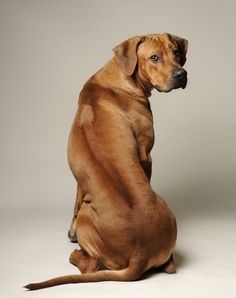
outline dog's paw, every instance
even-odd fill
[[[81,252],[77,249],[75,249],[71,254],[69,260],[71,264],[76,265],[74,264],[78,262],[78,258],[80,258],[81,254]]]
[[[68,232],[68,237],[72,243],[77,243],[77,238],[75,233],[71,233],[70,229]]]
[[[176,273],[176,267],[174,263],[170,263],[168,266],[163,269],[163,272],[168,274],[172,274]]]

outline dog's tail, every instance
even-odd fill
[[[49,280],[37,283],[30,283],[24,287],[30,290],[36,290],[59,285],[73,283],[95,282],[104,281],[133,281],[138,279],[143,273],[145,268],[143,262],[136,262],[134,263],[130,263],[128,267],[124,269],[120,270],[108,270],[98,271],[94,273],[88,273],[77,275],[70,275],[57,277]]]

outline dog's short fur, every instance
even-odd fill
[[[58,277],[41,283],[27,285],[26,288],[33,290],[68,283],[113,280],[125,281],[138,279],[144,272],[153,267],[161,267],[164,272],[173,273],[175,269],[172,253],[176,240],[176,219],[164,200],[154,192],[150,185],[151,169],[151,160],[150,153],[154,140],[153,124],[152,115],[148,98],[151,94],[151,90],[155,88],[160,91],[167,92],[180,87],[185,88],[187,81],[187,73],[182,67],[186,61],[187,40],[168,34],[154,34],[131,38],[114,48],[114,57],[100,70],[88,80],[81,91],[78,108],[72,128],[69,140],[68,153],[69,165],[78,183],[77,196],[73,218],[69,233],[71,240],[77,240],[81,249],[73,252],[70,258],[71,262],[78,267],[83,274]]]

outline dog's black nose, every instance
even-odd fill
[[[174,88],[176,89],[181,87],[182,88],[184,89],[186,87],[187,83],[187,73],[185,69],[181,68],[175,68],[173,71],[174,84]]]
[[[181,68],[179,69],[175,69],[173,72],[173,77],[178,80],[183,81],[181,80],[186,80],[187,76],[187,73],[185,69]]]

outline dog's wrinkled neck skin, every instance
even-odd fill
[[[116,70],[120,70],[120,66],[119,65],[115,58],[112,58],[105,66],[96,73],[96,77],[93,78],[94,82],[94,83],[98,83],[104,87],[105,88],[111,88],[130,95],[138,98],[142,101],[146,101],[151,94],[151,89],[146,87],[142,80],[140,78],[138,74],[138,70],[136,70],[132,76],[127,76],[122,72]],[[105,73],[108,78],[107,82],[102,79],[104,74]]]
[[[143,78],[142,77],[140,73],[138,67],[137,69],[133,75],[132,78],[133,81],[140,90],[142,90],[143,94],[144,97],[148,99],[151,95],[151,91],[152,91],[154,87],[146,80]]]

